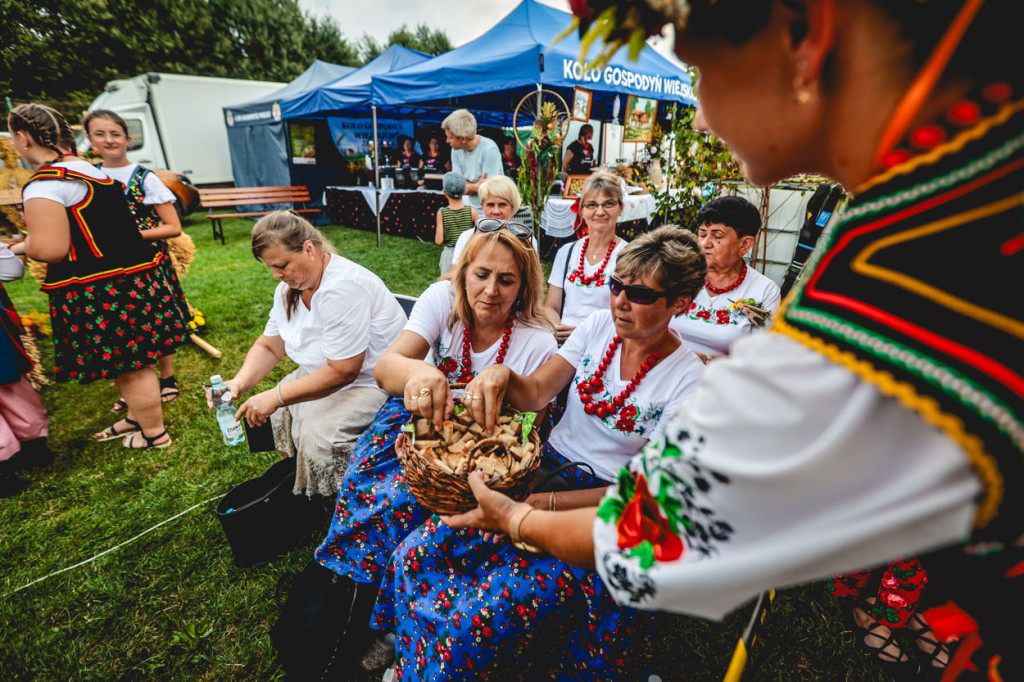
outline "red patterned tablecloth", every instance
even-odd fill
[[[406,237],[414,237],[433,242],[436,226],[436,212],[448,203],[442,194],[432,191],[419,191],[405,192],[395,191],[388,193],[380,212],[382,233]],[[328,217],[335,224],[375,232],[377,228],[376,217],[368,203],[364,191],[360,188],[326,187],[325,200]]]

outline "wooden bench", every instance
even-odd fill
[[[215,209],[236,208],[240,205],[258,205],[291,204],[293,212],[303,214],[319,214],[322,208],[309,208],[310,196],[307,186],[278,186],[269,187],[199,188],[200,206],[208,210],[207,218],[211,220],[214,240],[219,238],[223,245],[225,242],[221,220],[228,218],[243,218],[263,216],[272,212],[271,210],[248,212],[224,213],[213,213]]]

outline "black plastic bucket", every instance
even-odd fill
[[[322,517],[321,505],[304,495],[293,495],[296,467],[295,457],[277,461],[263,475],[232,487],[219,502],[215,512],[230,545],[236,566],[253,567],[263,565],[276,557],[289,551],[308,538]]]

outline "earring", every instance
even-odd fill
[[[814,96],[811,84],[805,83],[803,76],[807,66],[806,60],[801,59],[796,62],[795,67],[797,72],[793,82],[794,94],[794,101],[800,105],[804,105],[810,102]]]

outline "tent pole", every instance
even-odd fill
[[[375,181],[374,188],[375,193],[377,246],[381,247],[380,198],[379,151],[378,129],[377,118],[377,110],[376,105],[371,105],[372,112],[373,132],[373,142],[374,146],[373,155],[373,161]]]

